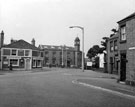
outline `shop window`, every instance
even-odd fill
[[[19,60],[17,59],[10,59],[10,64],[11,62],[13,66],[19,66]]]
[[[24,50],[18,50],[18,56],[24,56]]]
[[[16,56],[17,54],[17,50],[15,49],[13,49],[11,55],[12,55]]]

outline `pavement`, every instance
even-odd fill
[[[77,79],[76,78],[76,82],[78,82],[78,84],[84,84],[82,85],[93,87],[105,89],[112,91],[118,92],[124,94],[128,95],[133,96],[135,97],[135,87],[133,86],[127,85],[124,83],[117,82],[118,77],[119,76],[115,74],[111,74],[99,72],[90,70],[85,70],[85,72],[81,72],[81,71],[76,73],[76,77],[77,76],[81,77]]]

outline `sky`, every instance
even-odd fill
[[[56,45],[58,46],[63,45],[70,46],[74,46],[74,39],[78,36],[80,39],[80,44],[81,42],[82,43],[82,30],[78,28],[71,29],[68,27],[73,26],[80,26],[84,28],[84,50],[87,55],[87,51],[94,45],[100,45],[102,40],[102,37],[109,37],[111,33],[111,29],[116,28],[117,30],[118,26],[117,23],[118,21],[135,12],[135,0],[0,0],[0,30],[3,30],[5,34],[5,38],[4,43],[6,44],[10,43],[10,39],[12,38],[16,40],[22,39],[30,43],[33,37],[36,41],[36,47],[40,44],[45,45]],[[82,44],[81,45],[81,49],[82,48]]]

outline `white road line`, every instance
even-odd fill
[[[100,90],[111,93],[117,95],[128,98],[134,99],[135,101],[135,96],[130,95],[126,94],[116,91],[104,88],[97,86],[93,86],[95,85],[88,84],[81,82],[79,82],[75,80],[73,80],[72,83],[77,84],[78,84],[89,87]]]
[[[67,73],[63,73],[63,75],[73,75],[68,73]]]

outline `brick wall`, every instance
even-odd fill
[[[126,25],[127,29],[126,33],[127,31],[127,60],[128,60],[126,72],[126,80],[133,81],[135,81],[135,19],[130,19],[132,20],[127,21]]]

